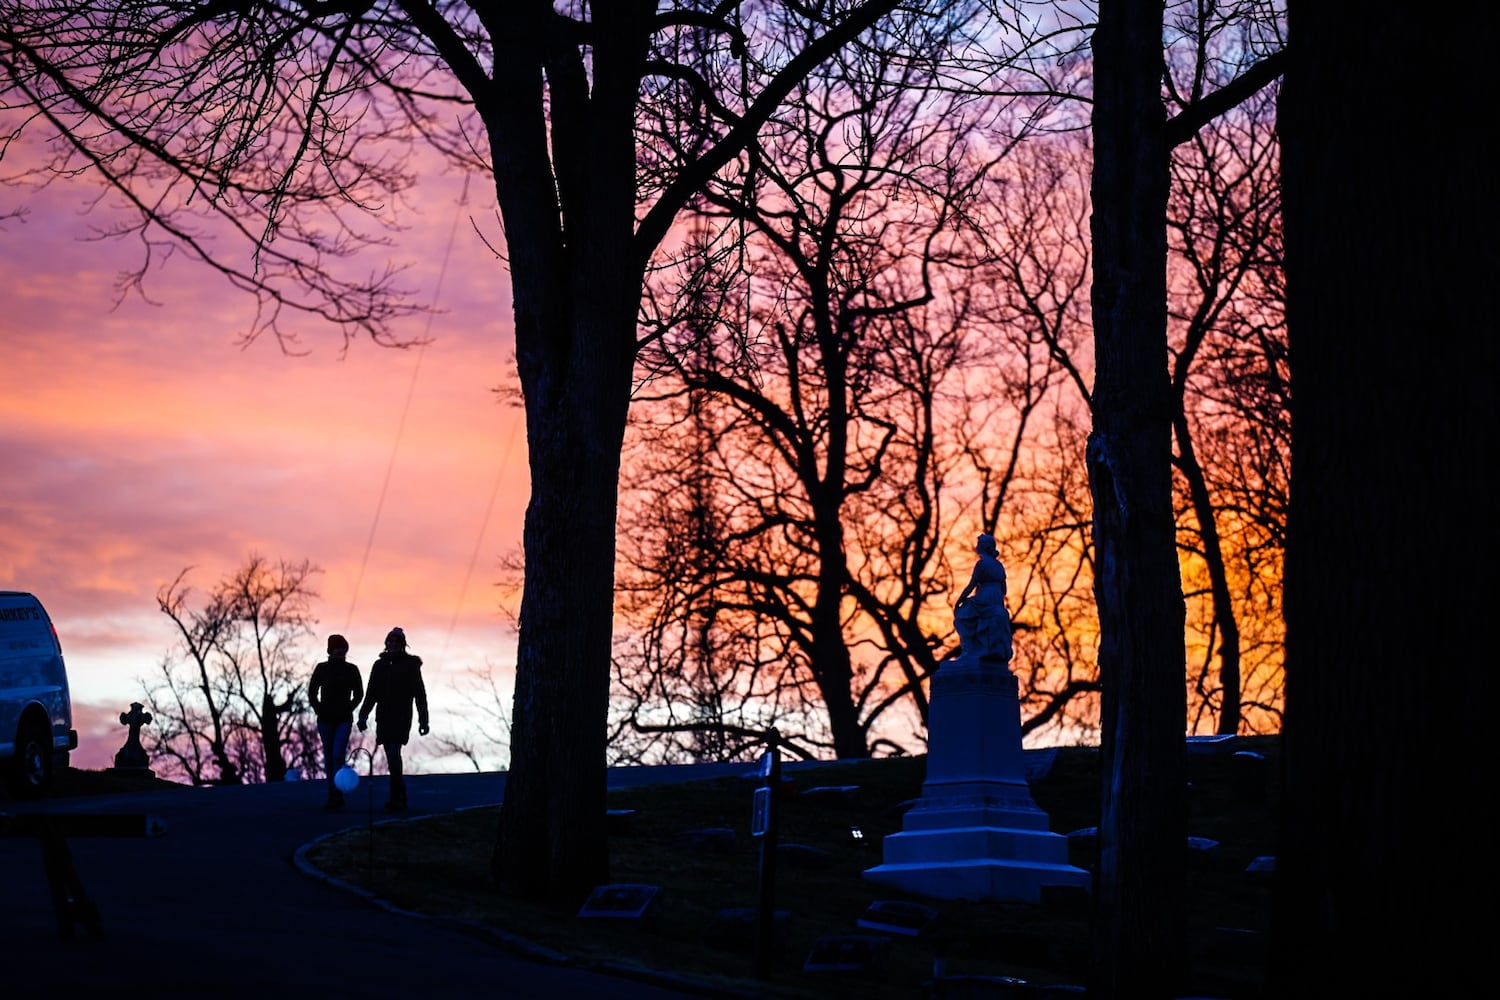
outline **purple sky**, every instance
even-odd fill
[[[508,277],[474,232],[470,212],[494,240],[492,193],[476,180],[468,208],[459,211],[459,181],[438,176],[423,188],[422,210],[396,250],[440,315],[408,319],[401,333],[433,338],[428,347],[399,352],[358,341],[341,360],[342,339],[334,329],[309,332],[307,357],[287,357],[269,337],[242,349],[236,340],[252,319],[254,302],[202,267],[175,257],[154,270],[148,288],[155,305],[131,297],[115,308],[114,276],[138,261],[138,243],[84,241],[103,216],[81,214],[90,189],[62,183],[40,192],[0,186],[0,213],[25,206],[25,218],[0,221],[0,276],[5,292],[0,324],[5,390],[0,395],[0,588],[33,591],[48,607],[63,642],[83,744],[73,762],[81,767],[107,767],[127,734],[117,720],[173,643],[172,623],[156,608],[155,591],[188,566],[200,591],[241,565],[249,553],[319,565],[318,643],[308,649],[309,673],[328,631],[348,635],[353,661],[367,668],[389,627],[400,624],[427,665],[435,728],[460,721],[466,672],[493,668],[508,691],[515,640],[498,612],[497,559],[518,545],[527,489],[524,432],[519,411],[503,406],[491,391],[510,376],[512,345]]]

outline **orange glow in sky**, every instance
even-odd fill
[[[518,546],[528,488],[521,412],[500,402],[492,390],[509,378],[512,344],[508,275],[475,233],[468,214],[493,230],[493,192],[477,179],[461,212],[458,179],[436,176],[423,186],[422,212],[394,252],[414,268],[407,278],[440,313],[407,319],[400,335],[432,338],[428,347],[401,351],[356,341],[343,358],[340,333],[303,323],[305,357],[286,357],[269,335],[242,349],[237,340],[254,316],[254,302],[207,269],[176,256],[154,270],[146,286],[156,304],[131,297],[115,308],[115,274],[140,263],[138,242],[85,240],[106,217],[82,214],[93,188],[61,183],[42,191],[0,186],[0,215],[24,207],[24,219],[0,219],[1,339],[5,388],[0,394],[0,588],[35,592],[47,606],[64,645],[81,742],[74,766],[108,767],[127,734],[118,720],[174,643],[174,627],[156,606],[156,590],[192,565],[189,582],[199,594],[242,564],[249,553],[319,565],[316,639],[306,652],[309,675],[329,631],[349,637],[350,659],[367,671],[388,628],[400,624],[425,662],[435,728],[461,725],[465,673],[493,669],[509,691],[515,639],[499,610],[497,559]]]

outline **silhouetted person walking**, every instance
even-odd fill
[[[327,641],[328,659],[315,667],[308,688],[309,701],[316,715],[317,727],[322,744],[327,792],[326,809],[340,809],[344,803],[342,792],[335,785],[334,776],[344,764],[355,710],[360,704],[364,691],[359,668],[345,659],[350,645],[342,635],[332,634]]]
[[[368,716],[374,711],[376,716],[376,742],[385,750],[390,778],[390,800],[385,804],[388,810],[404,810],[407,806],[407,795],[403,772],[402,749],[409,739],[414,703],[421,736],[429,733],[429,722],[427,698],[421,671],[422,659],[407,652],[404,631],[397,626],[388,633],[383,651],[372,666],[364,701],[359,710],[358,729],[366,732]]]

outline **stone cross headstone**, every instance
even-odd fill
[[[144,710],[141,703],[133,702],[128,713],[122,713],[119,717],[121,724],[128,727],[128,739],[114,757],[115,769],[145,770],[149,769],[149,757],[140,740],[141,727],[152,722],[152,715]]]

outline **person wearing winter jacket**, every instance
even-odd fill
[[[359,706],[364,693],[358,666],[346,660],[349,644],[343,635],[331,634],[327,642],[328,659],[315,666],[308,688],[308,699],[315,713],[317,728],[322,745],[327,793],[326,809],[340,809],[344,803],[343,795],[334,782],[335,774],[344,766],[355,709]]]
[[[376,743],[385,750],[390,780],[390,798],[385,807],[393,811],[405,810],[408,804],[402,753],[410,735],[414,705],[416,711],[419,735],[429,734],[429,720],[427,696],[421,672],[422,660],[408,651],[404,631],[398,627],[388,632],[384,649],[372,666],[363,703],[359,709],[357,724],[360,732],[365,732],[370,715],[374,712],[376,724]]]

